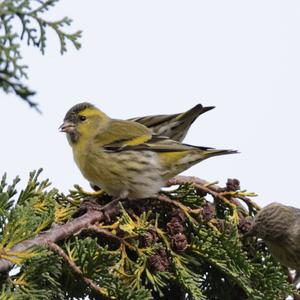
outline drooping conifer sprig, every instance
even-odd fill
[[[241,189],[238,181],[230,178],[224,188],[195,177],[177,177],[171,180],[168,188],[152,199],[123,200],[113,199],[104,193],[99,199],[88,196],[79,188],[65,195],[51,188],[48,180],[39,181],[40,171],[32,172],[26,188],[17,195],[16,190],[17,179],[11,186],[7,186],[5,176],[0,185],[1,239],[0,243],[1,299],[83,299],[87,296],[91,299],[147,299],[196,299],[256,299],[284,299],[289,295],[295,295],[296,292],[287,280],[287,270],[274,261],[265,245],[255,238],[245,236],[253,217],[259,208],[251,199],[254,194]],[[7,272],[14,267],[14,276]]]
[[[44,18],[44,14],[60,0],[3,0],[0,4],[0,88],[7,92],[13,92],[31,106],[37,108],[37,103],[30,99],[35,93],[24,83],[24,79],[27,79],[27,65],[23,64],[22,60],[20,40],[25,40],[27,44],[38,48],[44,55],[46,47],[47,29],[53,30],[59,39],[60,51],[62,54],[67,51],[67,42],[72,43],[76,49],[80,49],[79,39],[81,35],[81,30],[74,33],[67,33],[62,27],[70,26],[72,21],[70,18],[66,17],[56,21],[49,21]]]

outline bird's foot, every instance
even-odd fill
[[[80,195],[84,197],[89,197],[98,198],[102,197],[105,193],[105,191],[101,189],[97,190],[93,192],[89,192],[84,190],[83,188],[78,185],[74,185],[75,188]]]
[[[101,190],[101,188],[96,185],[95,185],[91,183],[90,182],[90,186],[95,192],[96,190],[96,192]]]

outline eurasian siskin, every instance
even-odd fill
[[[112,119],[90,103],[80,103],[71,108],[65,116],[61,131],[66,132],[68,140],[72,148],[74,159],[84,177],[93,185],[100,186],[109,194],[115,197],[126,198],[147,198],[155,195],[168,180],[183,171],[203,160],[213,156],[236,153],[234,150],[219,150],[210,148],[187,145],[170,139],[166,137],[152,134],[152,130],[143,125],[133,121]]]
[[[255,235],[261,238],[265,242],[274,258],[279,261],[282,265],[296,270],[300,273],[300,209],[291,206],[287,206],[279,203],[271,203],[258,212],[254,219],[254,222],[250,230],[246,235]]]

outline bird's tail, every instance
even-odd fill
[[[191,166],[194,165],[200,162],[209,158],[222,155],[233,154],[239,153],[238,151],[234,150],[220,150],[212,148],[200,147],[196,147],[198,148],[198,152],[197,150],[192,153],[191,154],[188,160],[185,161],[189,164],[187,165]]]
[[[210,148],[206,148],[206,151],[202,154],[204,154],[205,158],[207,158],[215,156],[231,154],[235,154],[240,153],[236,150],[224,150],[226,149],[221,150]]]
[[[179,149],[178,151],[160,152],[161,159],[170,171],[166,172],[167,173],[162,175],[167,179],[171,178],[184,171],[196,164],[211,157],[222,155],[232,154],[239,153],[235,150],[220,150],[212,148],[204,147],[198,147],[182,144],[183,148]],[[184,146],[188,146],[185,149]]]

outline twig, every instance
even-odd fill
[[[51,250],[62,258],[65,262],[70,268],[73,272],[75,274],[83,280],[86,284],[89,287],[103,298],[104,299],[109,300],[113,299],[103,293],[98,285],[93,281],[85,276],[80,269],[68,256],[64,251],[63,249],[53,242],[49,241],[48,241],[47,245],[49,248]]]
[[[112,234],[109,230],[102,228],[100,228],[96,225],[91,225],[87,228],[83,230],[92,231],[96,233],[104,235],[110,238],[118,240],[120,243],[122,240],[122,238],[121,238],[116,235]]]
[[[169,197],[164,194],[159,194],[153,199],[156,199],[162,202],[164,202],[168,204],[170,204],[179,208],[184,212],[192,212],[192,209],[186,206],[178,201],[170,199]]]
[[[228,202],[228,199],[220,194],[224,192],[223,188],[213,183],[211,183],[197,177],[191,176],[176,176],[168,181],[168,186],[178,185],[182,184],[189,183],[193,184],[195,187],[208,193],[217,198],[226,202]],[[244,207],[237,201],[235,200],[239,199],[245,202],[246,204],[251,206],[260,211],[260,207],[248,197],[237,195],[235,195],[232,199],[234,204],[242,208]]]
[[[191,183],[195,187],[208,193],[213,196],[213,197],[218,198],[228,205],[232,206],[232,204],[239,206],[237,203],[232,203],[225,197],[219,192],[216,191],[216,186],[214,185],[212,185],[205,181],[202,183],[200,179],[195,177],[189,177],[179,176],[172,179],[171,180],[172,185],[177,185],[187,183]]]
[[[11,252],[20,252],[25,251],[34,246],[39,245],[41,246],[46,245],[50,242],[56,242],[67,238],[75,234],[82,229],[87,228],[91,225],[102,220],[107,216],[113,215],[115,213],[119,199],[115,199],[101,208],[99,211],[92,210],[88,210],[84,215],[73,220],[68,223],[61,225],[56,226],[50,229],[49,231],[40,233],[35,237],[31,239],[25,240],[17,244],[8,250]],[[4,259],[0,259],[0,272],[6,272],[10,270],[14,265],[11,261]]]

